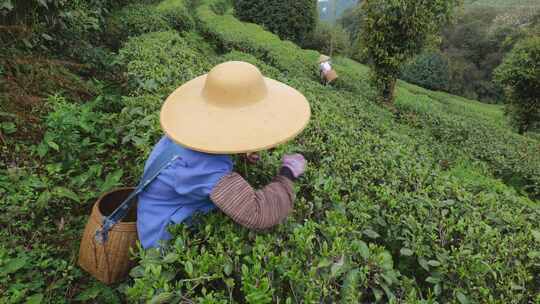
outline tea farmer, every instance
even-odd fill
[[[248,160],[257,160],[256,152],[271,148],[292,139],[304,129],[310,119],[310,107],[305,97],[294,89],[280,82],[264,77],[255,66],[242,62],[227,62],[214,67],[209,73],[189,81],[170,95],[162,107],[160,119],[162,128],[166,134],[155,146],[145,166],[145,172],[158,155],[175,144],[180,157],[158,175],[139,196],[137,227],[139,238],[144,248],[159,247],[161,241],[170,239],[168,225],[188,222],[195,213],[205,214],[217,208],[237,223],[250,229],[261,230],[275,226],[285,219],[293,208],[293,182],[305,172],[306,160],[299,154],[283,156],[281,168],[271,183],[259,190],[253,189],[239,174],[234,172],[231,154],[246,153]]]
[[[321,55],[319,58],[319,66],[321,82],[322,83],[326,85],[327,84],[327,80],[326,75],[332,70],[331,61],[330,63],[331,58],[325,55]]]

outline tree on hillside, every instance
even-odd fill
[[[524,37],[527,26],[515,26],[506,24],[501,17],[504,11],[492,7],[478,6],[467,9],[457,17],[455,22],[442,31],[442,37],[441,50],[450,62],[450,83],[449,92],[458,95],[491,103],[502,101],[503,93],[501,89],[493,80],[493,70],[501,64],[504,57],[512,48],[516,42]]]
[[[324,54],[333,55],[349,55],[348,53],[351,47],[348,34],[341,26],[328,23],[323,21],[318,24],[315,31],[310,39],[304,43],[303,47],[306,48],[316,50]]]
[[[504,60],[502,64],[496,69],[495,74],[496,80],[505,88],[506,101],[506,112],[517,127],[520,134],[540,127],[540,37],[534,36],[517,44]]]
[[[339,18],[338,23],[349,33],[351,41],[355,41],[358,39],[361,28],[361,24],[363,17],[363,11],[360,3],[358,5],[351,8],[345,11],[341,17]]]
[[[443,25],[447,23],[454,8],[461,0],[369,0],[363,2],[362,7],[364,14],[360,38],[373,71],[373,81],[383,102],[393,103],[395,85],[400,72],[400,67],[406,60],[419,53],[432,35],[438,33]]]
[[[234,6],[236,15],[242,20],[259,24],[284,39],[290,40],[302,45],[306,40],[310,38],[316,26],[318,18],[317,4],[317,0],[234,0]]]

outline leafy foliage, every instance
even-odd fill
[[[254,234],[236,225],[219,213],[203,219],[192,230],[179,225],[172,230],[176,237],[164,253],[149,251],[140,253],[141,265],[133,271],[134,282],[126,292],[131,299],[177,298],[186,295],[199,301],[227,302],[236,300],[257,303],[303,300],[307,302],[325,300],[333,302],[357,299],[361,302],[386,301],[416,302],[420,299],[445,302],[456,298],[472,302],[488,299],[496,301],[533,299],[536,290],[531,276],[536,266],[535,260],[529,260],[530,251],[536,252],[537,244],[527,231],[538,230],[536,222],[529,219],[539,217],[538,209],[507,186],[491,178],[487,170],[455,165],[449,170],[443,160],[470,162],[468,153],[500,159],[494,151],[483,152],[488,142],[468,146],[467,154],[458,151],[470,142],[461,140],[465,121],[475,124],[477,119],[465,119],[452,125],[448,115],[448,125],[435,129],[442,116],[434,117],[431,127],[438,131],[410,129],[408,120],[399,120],[406,125],[394,122],[392,115],[369,102],[369,88],[365,86],[365,68],[356,71],[353,62],[337,58],[335,65],[350,83],[339,90],[329,90],[310,78],[310,72],[287,69],[262,54],[266,48],[289,47],[286,42],[256,45],[249,49],[228,34],[240,32],[233,25],[247,27],[243,23],[229,22],[227,27],[207,27],[207,35],[218,33],[213,41],[218,45],[228,44],[232,50],[239,46],[253,55],[234,52],[225,55],[222,60],[244,60],[254,63],[271,76],[301,90],[311,102],[314,116],[309,128],[295,142],[263,155],[262,164],[244,173],[253,185],[261,185],[270,179],[278,165],[280,153],[293,150],[303,152],[310,160],[310,169],[299,187],[299,196],[294,217],[268,234]],[[519,262],[519,269],[505,267],[511,248]],[[492,137],[493,129],[488,128],[476,133],[471,133],[469,139]],[[207,25],[214,17],[201,7],[198,16]],[[404,91],[398,92],[415,106],[425,104]],[[523,150],[512,145],[503,145],[504,135],[499,147],[514,151]],[[501,279],[499,287],[493,285],[488,273]],[[417,117],[429,117],[430,112],[417,110]],[[412,110],[403,106],[403,113],[413,114]],[[465,281],[451,279],[456,277],[467,277]],[[515,134],[516,143],[524,141]],[[507,168],[516,168],[509,160]],[[525,155],[535,156],[530,149]],[[493,246],[495,238],[501,246]]]
[[[110,116],[100,110],[109,107],[107,98],[99,97],[83,106],[59,96],[52,96],[47,103],[51,110],[45,119],[47,131],[42,144],[35,146],[17,142],[14,148],[20,156],[9,159],[13,152],[2,151],[8,160],[1,158],[0,181],[0,222],[4,228],[0,233],[0,286],[0,303],[23,303],[32,299],[38,302],[47,298],[54,303],[65,303],[73,298],[72,290],[74,285],[84,280],[84,273],[73,264],[72,254],[77,251],[78,241],[87,215],[84,203],[93,199],[101,193],[119,185],[123,170],[112,165],[121,159],[118,154],[112,156],[110,151],[117,149],[115,133],[110,128],[111,123]],[[117,295],[108,287],[94,283],[92,288],[96,293],[88,299],[119,303]]]
[[[502,99],[502,90],[493,82],[492,75],[495,68],[501,64],[505,54],[509,51],[522,34],[523,30],[519,27],[502,24],[497,24],[502,12],[488,7],[477,7],[466,11],[458,16],[456,22],[443,30],[441,49],[450,62],[450,80],[449,92],[470,98],[479,99],[486,102],[496,102]]]
[[[444,93],[437,95],[428,92],[430,99],[423,95],[423,89],[419,95],[411,94],[409,90],[400,92],[401,96],[395,104],[398,108],[408,114],[401,118],[414,126],[424,128],[435,137],[438,141],[461,151],[452,153],[459,155],[463,154],[473,159],[485,162],[489,167],[493,175],[504,180],[510,185],[526,193],[533,199],[538,199],[540,192],[540,157],[534,152],[538,147],[538,143],[519,136],[510,130],[505,130],[492,123],[487,123],[476,114],[463,113],[471,109],[458,109],[446,104]],[[497,136],[490,135],[495,130],[505,135]],[[437,103],[429,103],[430,100],[437,100]],[[460,105],[452,105],[457,108]]]
[[[357,41],[361,28],[362,21],[364,14],[362,8],[360,4],[359,4],[348,10],[338,19],[338,23],[349,33],[351,41]]]
[[[126,71],[127,85],[121,77],[113,86],[121,86],[123,97],[97,88],[96,97],[84,103],[55,94],[45,102],[43,120],[36,122],[60,149],[51,146],[42,159],[38,154],[41,145],[19,140],[16,135],[23,127],[0,102],[1,129],[8,145],[0,144],[0,226],[0,266],[0,302],[46,301],[55,303],[82,302],[117,303],[121,301],[160,303],[188,302],[209,303],[377,303],[534,303],[539,301],[540,213],[538,203],[526,198],[538,199],[540,184],[538,141],[510,132],[502,120],[499,106],[482,104],[398,81],[397,100],[392,112],[373,103],[375,91],[367,84],[369,69],[348,58],[336,57],[333,63],[341,78],[332,87],[323,87],[316,78],[318,52],[302,50],[255,25],[242,23],[231,16],[229,6],[219,0],[205,0],[195,9],[196,19],[205,39],[194,33],[179,33],[170,29],[129,37],[111,63]],[[302,152],[310,162],[307,173],[298,183],[294,213],[281,226],[262,234],[246,230],[219,212],[195,220],[194,227],[172,226],[173,240],[162,250],[137,250],[138,266],[131,271],[131,280],[114,289],[92,282],[73,262],[81,232],[94,198],[114,186],[135,184],[142,170],[142,163],[162,133],[157,122],[161,103],[174,88],[194,76],[207,72],[215,63],[229,60],[243,60],[255,64],[268,76],[299,89],[310,101],[313,116],[309,126],[295,141],[263,153],[261,163],[248,169],[238,158],[235,168],[257,187],[271,180],[279,167],[282,153]]]
[[[366,49],[367,55],[374,73],[373,80],[381,98],[386,102],[393,102],[396,80],[399,75],[401,65],[422,49],[430,34],[437,33],[448,20],[453,8],[460,1],[446,1],[440,0],[434,1],[376,0],[362,2],[362,8],[365,13],[365,17],[362,21],[361,41]]]
[[[66,166],[70,166],[77,161],[83,159],[91,159],[100,154],[106,153],[108,149],[116,143],[111,129],[103,128],[108,123],[104,120],[103,113],[97,112],[93,103],[88,103],[83,106],[68,102],[63,98],[59,96],[52,96],[48,102],[53,109],[46,119],[47,131],[44,136],[43,142],[37,147],[37,153],[39,157],[49,156],[64,162]]]
[[[317,23],[318,16],[317,11],[317,1],[313,0],[299,0],[293,1],[271,0],[234,0],[235,15],[244,21],[256,23],[260,25],[284,39],[291,40],[301,45],[310,38]]]
[[[174,31],[167,31],[165,32],[154,32],[131,38],[119,52],[119,61],[127,67],[127,74],[129,83],[134,93],[149,92],[155,92],[160,89],[169,89],[177,87],[180,84],[202,74],[211,68],[211,64],[197,52],[189,46],[187,40]]]
[[[538,63],[540,62],[540,37],[531,37],[519,43],[505,59],[502,65],[497,69],[496,73],[497,79],[501,85],[505,87],[507,108],[507,112],[511,117],[518,129],[520,133],[540,128],[540,99],[537,92],[540,88],[540,67]]]
[[[314,36],[302,45],[306,48],[316,50],[324,54],[327,54],[331,56],[338,55],[347,55],[350,51],[351,47],[348,34],[338,25],[332,25],[328,23],[322,22],[317,25],[313,35]]]
[[[110,36],[111,44],[118,47],[120,42],[124,41],[129,37],[151,32],[167,30],[170,29],[169,24],[163,15],[156,10],[153,5],[133,4],[125,7],[108,19],[108,31]]]
[[[96,38],[103,28],[103,23],[109,11],[117,3],[109,0],[95,0],[89,1],[77,0],[73,1],[55,0],[35,0],[21,1],[5,0],[0,2],[0,23],[4,26],[0,34],[0,40],[7,46],[15,46],[36,51],[53,50],[64,53],[71,47],[83,47]]]
[[[419,85],[423,87],[435,90],[447,90],[449,86],[449,65],[447,60],[439,52],[425,52],[417,56],[410,62],[409,62],[402,67],[401,74],[402,79],[411,83]]]
[[[195,26],[194,21],[192,16],[189,12],[184,0],[167,0],[159,3],[156,8],[157,12],[158,12],[165,17],[174,29],[181,31],[187,31],[191,29]]]
[[[261,26],[254,24],[241,22],[229,14],[219,15],[212,10],[212,6],[215,2],[208,0],[203,0],[197,9],[196,14],[205,35],[210,39],[217,42],[218,46],[225,51],[238,50],[252,54],[270,64],[276,66],[293,74],[311,75],[314,77],[318,77],[316,66],[319,54],[314,51],[304,51],[292,42],[280,40],[277,36],[264,30]]]

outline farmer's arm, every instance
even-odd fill
[[[256,191],[238,173],[232,173],[223,177],[213,190],[210,196],[211,200],[226,214],[232,218],[237,223],[250,229],[268,229],[282,222],[289,214],[292,210],[294,198],[293,185],[293,180],[303,172],[303,167],[299,172],[293,167],[284,166],[281,170],[279,175],[275,177],[273,181],[262,189]],[[305,161],[302,157],[303,165],[305,167]]]

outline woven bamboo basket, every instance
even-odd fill
[[[111,214],[127,197],[135,189],[131,188],[121,188],[105,194],[99,198],[93,207],[91,215],[86,225],[80,247],[78,264],[85,270],[98,280],[106,284],[113,284],[121,281],[126,278],[130,270],[134,266],[134,262],[130,258],[130,249],[136,245],[138,239],[136,225],[136,204],[129,212],[128,216],[121,222],[117,224],[110,230],[107,241],[103,244],[96,243],[95,234],[98,229],[101,229],[103,217]]]
[[[325,76],[327,83],[330,83],[334,81],[338,78],[337,72],[333,69],[326,73]]]

